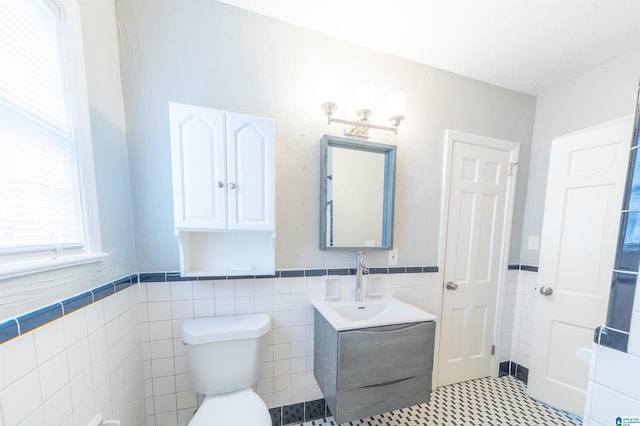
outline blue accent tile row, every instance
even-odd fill
[[[20,334],[26,333],[49,322],[53,321],[63,316],[62,303],[56,303],[21,316],[17,318],[20,328]]]
[[[74,311],[82,308],[92,303],[93,303],[93,295],[90,291],[85,293],[81,294],[62,301],[63,311],[64,314],[68,314]]]
[[[608,327],[597,327],[594,332],[594,343],[596,343],[609,348],[624,352],[627,352],[629,336],[629,333],[607,328]]]
[[[188,281],[219,280],[253,279],[272,278],[290,278],[313,277],[329,275],[355,275],[357,269],[353,268],[317,268],[313,269],[278,270],[272,275],[256,275],[234,276],[208,276],[186,277],[180,277],[179,272],[161,272],[139,273],[139,282],[143,283],[152,282]],[[439,271],[438,266],[410,266],[408,267],[400,266],[398,267],[373,267],[369,268],[369,274],[387,274],[410,273],[435,273]]]
[[[18,336],[19,332],[17,320],[13,319],[1,324],[0,325],[0,342],[4,342],[12,339]]]
[[[319,400],[309,401],[283,406],[270,408],[269,411],[272,422],[272,426],[281,426],[299,424],[332,416],[324,399],[317,399]]]
[[[0,324],[0,344],[1,344],[28,332],[80,309],[127,288],[139,282],[137,273],[128,276],[98,287],[94,289],[28,313]]]
[[[507,269],[510,270],[521,270],[533,272],[539,272],[539,270],[538,266],[529,265],[517,264],[509,264]]]
[[[637,274],[640,263],[640,160],[638,156],[638,142],[640,138],[640,86],[637,95],[636,111],[632,136],[621,217],[616,254],[612,275],[609,302],[605,329],[601,327],[595,330],[594,341],[604,346],[621,351],[626,352],[627,348],[636,287],[638,278]]]

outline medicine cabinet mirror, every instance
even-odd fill
[[[321,250],[332,249],[392,249],[396,146],[324,135],[321,141],[320,212],[320,246]]]

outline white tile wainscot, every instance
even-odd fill
[[[87,425],[97,412],[102,412],[106,419],[119,419],[123,426],[135,426],[144,424],[145,420],[141,344],[140,340],[139,297],[137,284],[112,295],[53,321],[0,345],[0,424],[5,426],[50,425],[60,426]]]
[[[193,391],[185,349],[179,337],[182,322],[191,318],[263,312],[269,314],[272,320],[263,372],[256,390],[270,408],[323,398],[313,375],[313,310],[311,300],[322,297],[323,276],[308,277],[242,279],[232,280],[152,282],[139,283],[147,414],[149,425],[187,425],[201,397]],[[386,274],[382,276],[384,294],[390,294],[439,317],[439,273],[410,273],[405,274]],[[340,297],[351,299],[355,285],[355,276],[340,276]]]

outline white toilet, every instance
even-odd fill
[[[266,336],[270,328],[270,317],[265,314],[244,315],[201,318],[185,322],[182,327],[182,341],[186,343],[194,390],[206,396],[188,426],[248,426],[271,426],[271,418],[267,407],[262,400],[252,389],[259,379],[264,357]]]

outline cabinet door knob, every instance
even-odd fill
[[[229,183],[229,188],[232,189],[236,189],[236,187],[237,187],[235,183]]]
[[[224,183],[220,181],[219,180],[217,184],[218,188],[222,188],[224,187]]]

